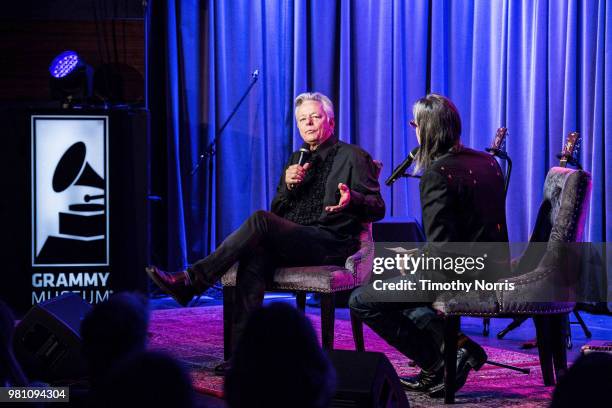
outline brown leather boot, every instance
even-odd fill
[[[174,273],[165,272],[152,265],[145,269],[148,275],[159,288],[172,297],[182,306],[187,306],[192,299],[197,294],[195,289],[189,280],[185,271]]]

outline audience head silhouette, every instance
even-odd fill
[[[553,394],[553,398],[550,408],[590,407],[603,406],[603,401],[609,401],[610,397],[610,386],[612,383],[612,355],[605,353],[589,353],[578,358],[568,371],[559,381]]]
[[[15,357],[13,349],[13,338],[15,330],[15,318],[10,308],[0,299],[0,387],[9,386],[27,386],[27,380],[21,369],[21,368]]]
[[[139,295],[128,293],[120,293],[113,296],[107,301],[96,305],[86,316],[81,325],[81,330],[83,354],[88,364],[92,385],[94,386],[99,379],[104,376],[113,364],[130,353],[145,350],[149,317],[148,307],[146,299]]]
[[[133,354],[114,365],[108,372],[105,378],[100,383],[98,390],[97,405],[107,407],[163,407],[186,408],[194,406],[193,390],[189,375],[179,362],[170,356],[159,352],[146,351]]]
[[[335,372],[328,359],[320,347],[313,329],[306,317],[294,308],[284,303],[275,303],[270,306],[259,309],[251,315],[235,351],[232,367],[228,373],[225,384],[226,399],[229,406],[233,408],[252,407],[283,407],[310,408],[327,407],[334,392]]]

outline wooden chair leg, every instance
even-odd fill
[[[444,400],[445,404],[454,404],[455,400],[456,379],[457,349],[458,334],[460,327],[460,316],[446,316],[444,324],[444,359],[445,369],[444,377],[445,391]]]
[[[301,311],[303,313],[305,313],[306,299],[306,292],[301,291],[297,291],[299,292],[296,292],[296,301],[297,309]]]
[[[335,298],[334,293],[321,293],[321,327],[322,343],[323,349],[331,351],[333,350],[334,340],[335,309]]]
[[[550,324],[551,346],[552,357],[556,382],[558,382],[561,376],[563,376],[567,370],[567,355],[566,342],[569,318],[569,314],[562,314],[550,316]]]
[[[351,323],[353,338],[355,346],[356,351],[361,352],[365,351],[364,339],[363,330],[363,323],[351,310],[350,315]]]
[[[226,361],[230,359],[232,354],[232,335],[233,317],[235,294],[235,286],[223,286],[223,317],[224,339],[224,358]]]
[[[544,385],[546,386],[550,386],[554,385],[553,362],[553,356],[551,344],[550,327],[550,321],[548,316],[534,316],[533,320],[536,328],[537,343],[540,363]]]

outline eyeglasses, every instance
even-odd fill
[[[414,127],[412,128],[417,128],[418,126],[418,125],[414,119],[409,121],[410,126]]]

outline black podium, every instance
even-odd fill
[[[74,292],[90,303],[97,303],[108,298],[112,293],[125,290],[146,292],[147,284],[144,268],[148,260],[148,213],[149,159],[148,112],[142,109],[78,110],[56,110],[28,108],[5,108],[0,111],[0,121],[4,156],[1,162],[2,197],[0,211],[3,228],[0,249],[4,263],[1,273],[0,296],[19,312],[66,292]]]

